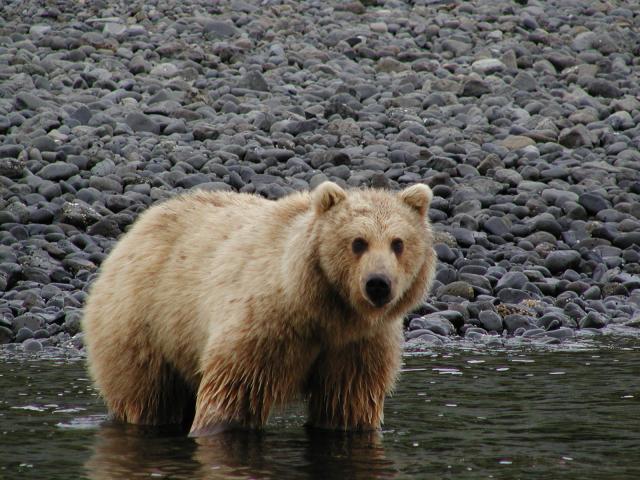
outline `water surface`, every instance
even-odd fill
[[[385,430],[380,434],[338,434],[304,429],[304,405],[296,405],[275,414],[264,433],[238,432],[202,439],[190,439],[177,432],[120,425],[106,421],[105,410],[90,383],[82,359],[38,358],[9,355],[0,358],[0,479],[111,479],[162,478],[166,479],[269,478],[355,478],[556,479],[640,479],[640,342],[636,339],[603,339],[592,342],[541,349],[509,348],[491,349],[469,345],[407,354],[397,393],[387,401]]]

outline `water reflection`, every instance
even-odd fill
[[[101,427],[95,438],[92,456],[84,465],[90,479],[99,480],[144,477],[211,480],[216,479],[283,478],[300,477],[313,479],[349,478],[354,479],[395,478],[397,470],[391,460],[385,456],[381,433],[339,433],[297,427],[283,432],[257,432],[245,431],[225,432],[215,436],[190,439],[180,432],[109,423]]]
[[[640,442],[640,343],[637,337],[610,343],[537,349],[442,348],[406,356],[397,391],[386,403],[384,434],[349,435],[304,429],[305,405],[297,405],[274,416],[264,433],[232,432],[217,437],[190,439],[182,432],[143,428],[104,422],[105,407],[91,386],[82,361],[6,358],[0,357],[0,479],[38,480],[159,478],[172,480],[234,478],[298,479],[389,478],[521,479],[560,478],[564,480],[639,480],[638,446]]]

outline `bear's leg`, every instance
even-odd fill
[[[380,428],[383,418],[384,397],[393,389],[401,360],[401,345],[394,334],[365,339],[359,342],[347,345],[339,349],[330,349],[322,353],[312,368],[307,387],[309,398],[309,425],[313,427],[342,430],[370,430]]]
[[[90,354],[91,370],[109,410],[116,419],[133,424],[154,425],[188,424],[192,421],[195,399],[195,393],[170,365],[145,342],[136,342],[134,338],[127,341],[106,338],[94,345]],[[118,348],[114,347],[113,343],[123,343]]]
[[[317,347],[312,347],[290,337],[284,332],[271,336],[254,332],[248,327],[245,331],[241,329],[234,335],[225,336],[224,340],[210,344],[205,355],[206,359],[201,368],[202,378],[197,395],[195,416],[190,434],[192,436],[210,435],[232,428],[260,428],[265,425],[273,406],[280,405],[296,396],[302,389],[302,385],[305,374],[317,354]]]

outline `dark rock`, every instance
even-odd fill
[[[455,329],[449,320],[441,317],[436,313],[429,316],[418,318],[411,320],[410,325],[410,330],[421,329],[429,330],[439,335],[448,336],[454,333]]]
[[[489,332],[493,331],[501,333],[503,329],[503,321],[499,314],[491,310],[484,310],[479,313],[478,318],[482,327]]]
[[[32,331],[38,330],[44,326],[44,322],[42,318],[35,315],[31,313],[25,313],[14,318],[13,323],[13,329],[16,333],[22,328],[27,328]]]
[[[640,232],[628,232],[619,234],[614,237],[613,244],[617,247],[625,249],[631,247],[635,245],[640,247]]]
[[[590,214],[594,215],[601,211],[611,207],[611,203],[606,199],[597,193],[593,192],[587,192],[580,195],[578,200],[579,204],[585,208]]]
[[[502,288],[498,293],[497,297],[502,303],[516,304],[528,299],[532,298],[532,294],[524,290],[517,289],[511,288]]]
[[[269,91],[269,86],[263,75],[259,72],[254,70],[250,70],[242,77],[239,83],[240,87],[258,91],[262,91],[266,92]]]
[[[54,163],[46,165],[38,172],[38,176],[46,180],[54,181],[63,180],[67,179],[79,172],[79,168],[73,164],[62,162],[54,162]]]
[[[509,227],[504,220],[500,217],[490,217],[484,224],[484,228],[488,233],[502,237],[509,233]]]
[[[593,146],[593,141],[590,131],[583,125],[577,125],[575,127],[563,130],[560,134],[558,140],[560,144],[568,148],[589,147]]]
[[[466,97],[470,96],[475,97],[480,97],[486,94],[491,93],[491,88],[485,81],[476,79],[468,79],[464,84],[462,89],[461,96]]]
[[[203,32],[210,38],[216,38],[223,39],[233,37],[238,34],[238,30],[232,23],[224,21],[214,20],[206,20],[203,25]]]
[[[116,238],[122,233],[118,224],[116,221],[110,218],[102,218],[92,225],[88,227],[87,232],[91,235],[99,235],[110,238]]]
[[[588,313],[585,317],[580,320],[579,323],[580,328],[595,328],[597,329],[605,327],[608,323],[608,320],[598,312],[593,311]]]
[[[13,341],[13,332],[8,328],[4,326],[0,326],[0,345],[10,343]]]
[[[508,272],[503,275],[497,283],[495,287],[495,291],[499,291],[505,288],[522,289],[528,281],[527,277],[524,273],[516,271]]]
[[[462,281],[456,281],[449,284],[442,286],[438,291],[438,296],[442,297],[446,295],[455,296],[464,298],[468,300],[473,300],[475,297],[474,289],[469,283]]]
[[[566,339],[575,337],[575,332],[572,328],[562,327],[552,330],[546,331],[544,335],[547,337],[550,337],[560,339]]]
[[[42,351],[43,347],[41,342],[37,340],[33,339],[28,339],[23,342],[22,346],[24,350],[24,352],[29,353],[36,353]]]
[[[514,333],[517,329],[522,328],[526,330],[537,328],[532,318],[517,314],[512,314],[510,315],[506,315],[503,320],[505,327],[509,333]]]
[[[34,332],[30,329],[26,327],[21,327],[18,331],[15,338],[15,342],[20,343],[30,338],[33,338],[34,334]]]
[[[101,219],[101,216],[91,207],[85,203],[79,200],[72,202],[67,202],[63,204],[60,216],[60,220],[65,223],[76,226],[76,227],[85,228]]]
[[[439,260],[443,262],[452,263],[458,257],[449,246],[445,244],[441,243],[434,244],[434,249],[437,255]]]
[[[19,159],[15,158],[0,158],[0,176],[5,176],[5,177],[14,179],[22,177],[24,173],[25,167],[25,162]]]
[[[612,82],[608,80],[600,78],[595,78],[589,82],[587,88],[587,92],[591,95],[595,96],[599,96],[609,98],[617,98],[623,95],[622,91]]]
[[[135,132],[147,132],[155,134],[159,134],[161,129],[160,125],[153,120],[148,116],[142,113],[137,112],[133,112],[126,116],[125,123]]]
[[[568,269],[575,269],[580,265],[581,256],[579,252],[572,250],[561,250],[559,251],[550,252],[545,259],[545,267],[553,273],[557,273],[562,272]]]

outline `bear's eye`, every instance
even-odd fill
[[[393,251],[396,255],[399,255],[403,253],[404,248],[404,244],[402,240],[398,238],[394,239],[393,239],[391,243],[391,247]]]
[[[367,241],[362,238],[358,237],[358,238],[354,239],[352,243],[352,250],[354,254],[358,255],[364,253],[368,247],[368,245]]]

